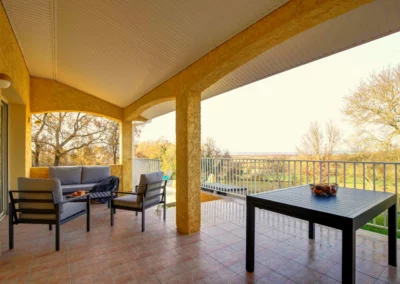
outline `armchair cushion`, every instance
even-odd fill
[[[82,181],[80,181],[84,184],[89,183],[98,183],[109,177],[110,177],[111,173],[110,167],[108,166],[89,166],[91,167],[84,166],[86,167],[82,167]]]
[[[79,167],[73,166],[71,167],[49,167],[49,177],[52,178],[58,178],[60,181],[62,185],[79,184],[81,183],[82,167]]]
[[[64,210],[60,217],[60,220],[63,220],[74,215],[84,211],[86,210],[86,202],[71,202],[63,204]],[[28,219],[45,220],[55,220],[56,216],[55,215],[45,214],[47,215],[41,214],[36,214],[20,213],[18,218],[28,220]]]
[[[56,178],[50,179],[45,179],[29,178],[21,177],[17,179],[18,186],[18,190],[25,191],[46,191],[53,192],[54,200],[56,203],[63,202],[63,197],[61,187],[60,180]],[[20,203],[19,206],[22,209],[54,209],[54,203]],[[41,193],[19,193],[19,198],[32,199],[52,199],[51,194]],[[60,204],[60,212],[63,213],[63,206],[64,205]]]
[[[126,195],[114,199],[114,205],[128,207],[136,208],[140,208],[140,204],[138,201],[138,196],[136,195]]]

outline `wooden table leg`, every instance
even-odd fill
[[[255,207],[251,203],[247,202],[247,206],[246,237],[246,270],[249,272],[253,272],[254,270],[255,252]]]
[[[397,266],[397,204],[394,204],[389,208],[388,213],[388,247],[389,265],[396,266]]]
[[[342,237],[342,283],[355,283],[356,261],[356,233],[354,229],[349,228],[342,231],[343,236]]]
[[[315,237],[315,224],[311,222],[309,222],[309,239],[314,239]]]

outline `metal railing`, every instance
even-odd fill
[[[161,169],[161,160],[157,159],[133,159],[132,164],[133,183],[134,185],[138,185],[140,180],[140,175],[154,172],[162,170]]]
[[[286,187],[312,183],[337,183],[342,187],[388,192],[390,192],[398,194],[398,180],[400,167],[400,163],[380,162],[338,161],[300,160],[255,159],[201,158],[201,183],[202,189],[210,190],[237,197],[244,198],[248,194],[260,193]],[[387,228],[387,214],[385,213],[373,220],[370,225],[382,228]]]

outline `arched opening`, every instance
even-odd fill
[[[32,114],[31,118],[32,124],[32,167],[55,166],[86,165],[102,165],[119,164],[120,154],[120,122],[105,117],[83,112],[48,112]]]

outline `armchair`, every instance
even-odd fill
[[[46,179],[18,178],[18,190],[13,190],[9,191],[10,200],[9,207],[9,248],[14,249],[14,225],[23,224],[49,224],[49,230],[52,230],[52,225],[56,225],[56,251],[60,251],[60,225],[61,225],[84,214],[87,214],[87,232],[90,232],[90,194],[69,199],[65,199],[62,194],[61,185],[59,179]]]
[[[139,211],[142,215],[142,232],[145,232],[145,210],[159,204],[163,204],[163,220],[166,221],[166,187],[167,181],[163,180],[164,172],[156,172],[154,173],[141,175],[139,185],[135,187],[135,192],[125,192],[113,191],[118,196],[115,198],[112,193],[111,198],[111,208],[110,212],[111,218],[111,226],[114,226],[114,215],[117,209],[136,211],[136,217]],[[119,198],[118,195],[124,195]]]

